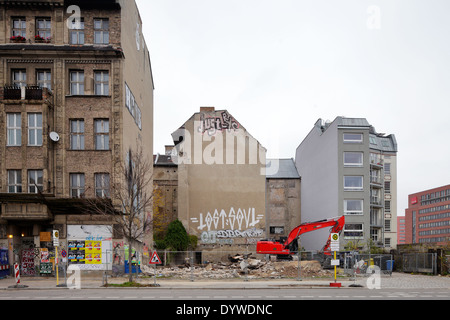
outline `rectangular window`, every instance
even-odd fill
[[[95,121],[94,119],[95,142],[95,146],[96,150],[109,150],[109,120],[105,119],[96,119]]]
[[[85,139],[84,134],[85,130],[84,125],[84,120],[71,120],[70,123],[70,128],[71,132],[70,139],[70,146],[71,150],[84,150],[85,148]]]
[[[94,19],[94,43],[97,44],[109,44],[109,19]]]
[[[107,71],[97,71],[94,73],[94,77],[95,95],[109,96],[109,72]]]
[[[32,170],[28,171],[28,192],[33,194],[41,192],[43,192],[44,188],[43,187],[43,171],[41,170]]]
[[[347,215],[363,215],[363,200],[355,200],[351,199],[353,200],[344,200],[344,214]]]
[[[345,152],[344,155],[344,166],[358,167],[362,167],[363,165],[363,153],[361,152]]]
[[[23,17],[18,17],[13,19],[12,34],[13,37],[22,36],[20,37],[26,38],[26,19]]]
[[[385,181],[385,192],[386,194],[390,194],[391,192],[391,182],[389,181]]]
[[[49,18],[37,18],[36,21],[36,36],[37,36],[41,39],[46,40],[50,40],[51,38],[51,19]]]
[[[8,170],[8,192],[11,193],[22,193],[22,174],[21,170]]]
[[[346,224],[344,228],[344,238],[347,239],[363,239],[364,237],[363,224]]]
[[[345,176],[344,179],[344,190],[347,191],[362,191],[363,189],[363,176]]]
[[[70,196],[73,198],[80,198],[84,195],[85,191],[85,174],[81,174],[77,173],[79,174],[70,174]]]
[[[391,211],[391,201],[385,201],[385,211],[386,213],[390,213]]]
[[[384,167],[385,171],[386,176],[387,175],[390,175],[391,173],[391,163],[385,163]]]
[[[43,123],[42,114],[40,113],[31,113],[29,114],[28,115],[28,145],[31,146],[42,146],[43,144]]]
[[[72,23],[70,27],[69,36],[69,43],[73,45],[81,45],[85,44],[85,35],[84,31],[85,27],[84,18],[79,18],[81,19],[77,21],[77,19],[73,19]]]
[[[9,113],[11,114],[7,114],[7,145],[10,146],[21,146],[22,135],[21,126],[22,128],[21,118],[21,114],[19,113]]]
[[[344,134],[344,143],[362,143],[363,141],[363,134],[345,133]]]
[[[96,196],[102,198],[109,198],[110,194],[110,175],[105,173],[100,173],[102,174],[95,174],[95,188]]]
[[[71,71],[70,74],[70,94],[73,95],[84,95],[84,72],[82,71]]]
[[[385,222],[385,232],[391,232],[391,220],[386,219]]]
[[[42,88],[46,88],[51,91],[52,87],[52,82],[51,71],[49,70],[38,70],[36,73],[37,85]]]
[[[14,86],[19,88],[24,87],[26,87],[27,83],[26,69],[16,69],[16,70],[12,70],[12,82]]]

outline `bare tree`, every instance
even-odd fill
[[[150,211],[152,207],[153,189],[152,171],[153,165],[152,159],[145,156],[142,146],[138,144],[135,150],[129,149],[125,163],[116,163],[115,177],[110,182],[110,193],[109,197],[101,197],[96,194],[96,198],[85,198],[85,211],[90,214],[100,214],[110,216],[116,232],[121,233],[128,244],[128,253],[129,281],[132,282],[132,248],[134,243],[141,242],[150,234],[153,222]]]

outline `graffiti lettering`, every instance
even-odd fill
[[[232,206],[228,213],[224,210],[219,211],[217,208],[214,213],[208,212],[204,217],[203,213],[200,213],[199,218],[191,218],[191,222],[195,223],[199,223],[198,230],[203,230],[207,229],[207,231],[216,230],[220,229],[223,230],[241,230],[256,227],[259,222],[264,218],[264,215],[256,215],[256,211],[255,208],[250,208],[247,210],[240,208],[236,211]]]
[[[226,244],[230,245],[234,243],[233,239],[238,238],[245,238],[248,240],[252,240],[253,238],[257,238],[261,237],[264,231],[261,229],[252,228],[244,231],[236,230],[226,230],[210,231],[206,231],[201,234],[201,242],[205,244],[220,244],[224,245]],[[253,241],[248,241],[249,243],[256,242],[256,239]]]
[[[223,111],[220,117],[212,117],[206,116],[203,112],[201,115],[201,124],[199,128],[199,132],[203,134],[206,132],[211,136],[215,135],[217,131],[229,130],[229,131],[238,129],[240,126],[238,122],[226,111]]]

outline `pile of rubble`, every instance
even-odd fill
[[[204,265],[194,265],[192,268],[187,261],[184,265],[160,267],[156,268],[156,276],[164,278],[183,279],[187,280],[191,279],[232,279],[236,278],[261,279],[280,279],[295,278],[299,276],[298,269],[299,265],[299,261],[289,261],[281,262],[256,259],[249,256],[239,255],[234,256],[229,256],[228,262],[222,262],[208,263]],[[301,278],[314,278],[327,277],[332,275],[331,271],[322,269],[320,263],[316,261],[300,261]],[[144,276],[155,276],[155,268],[148,266],[142,266],[141,269]]]

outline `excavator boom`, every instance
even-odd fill
[[[260,254],[283,255],[291,255],[296,253],[290,250],[291,245],[300,235],[317,230],[329,227],[331,227],[330,231],[330,235],[322,251],[326,254],[329,250],[331,239],[331,233],[339,233],[342,231],[345,224],[345,216],[341,217],[323,220],[315,222],[305,223],[300,225],[292,230],[289,235],[287,239],[284,243],[271,241],[259,241],[257,244],[257,253]]]

